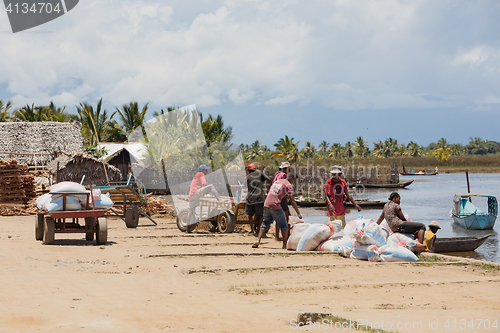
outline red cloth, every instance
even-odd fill
[[[205,176],[203,172],[198,172],[194,176],[190,186],[189,198],[191,198],[202,186],[206,184],[206,181]]]
[[[347,190],[347,185],[344,179],[340,179],[337,181],[335,181],[331,178],[326,181],[325,188],[325,194],[330,195],[330,200],[334,208],[333,213],[330,209],[329,205],[327,205],[327,216],[336,216],[345,215],[345,209],[343,199],[343,195]]]
[[[289,181],[285,179],[279,179],[273,183],[270,189],[269,189],[267,197],[264,203],[264,207],[267,207],[273,209],[281,209],[281,200],[287,195],[293,195],[293,187]]]

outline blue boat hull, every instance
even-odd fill
[[[489,214],[480,215],[476,214],[474,214],[464,217],[458,217],[453,214],[453,220],[457,223],[463,227],[467,229],[480,230],[484,230],[493,229],[496,220],[496,216]]]

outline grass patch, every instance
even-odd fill
[[[435,256],[423,256],[420,254],[417,256],[420,261],[425,262],[438,262],[440,261],[439,257],[434,255]]]
[[[495,271],[500,270],[500,266],[488,264],[484,264],[480,266],[482,267],[481,268],[485,270],[490,270]]]

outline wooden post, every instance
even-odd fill
[[[470,195],[470,186],[469,182],[468,171],[466,171],[466,175],[467,185],[468,192]],[[469,197],[469,201],[472,202],[471,199],[471,197]]]

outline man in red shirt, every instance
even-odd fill
[[[360,207],[351,196],[348,192],[347,184],[346,184],[345,180],[341,179],[342,169],[340,166],[333,166],[333,168],[330,172],[333,178],[328,179],[325,185],[325,190],[327,206],[327,212],[329,219],[329,221],[338,220],[342,221],[342,228],[345,228],[346,221],[345,220],[344,193],[350,202],[352,202],[358,211],[362,211]]]
[[[282,199],[287,195],[289,196],[293,207],[297,213],[298,217],[303,218],[299,211],[293,196],[293,185],[297,177],[296,177],[295,173],[288,173],[287,178],[289,179],[279,179],[274,182],[268,192],[268,194],[264,203],[264,218],[259,230],[258,241],[251,246],[256,249],[259,245],[262,237],[273,221],[276,221],[276,227],[282,229],[283,241],[283,249],[286,249],[286,245],[289,233],[287,219],[281,204]]]
[[[207,184],[205,176],[210,168],[203,164],[201,164],[190,185],[189,200],[189,212],[187,218],[187,232],[190,233],[196,226],[197,221],[192,221],[192,217],[194,210],[198,207],[200,203],[200,199],[207,194],[210,193],[217,198],[220,202],[220,198],[215,188],[212,184]]]

